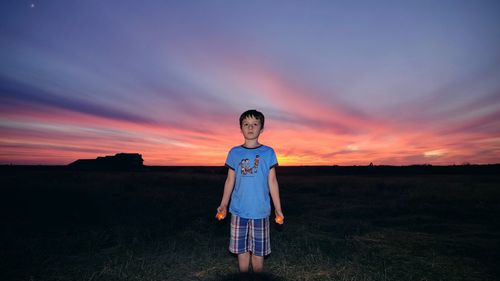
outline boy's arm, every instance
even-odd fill
[[[229,202],[230,197],[234,187],[235,179],[235,171],[231,169],[228,169],[228,173],[224,186],[224,190],[222,199],[220,205],[217,209],[218,212],[226,214],[227,210],[227,206]]]
[[[279,187],[276,175],[276,172],[274,166],[270,171],[269,173],[268,182],[270,194],[275,208],[275,214],[278,216],[282,216],[284,219],[284,216],[282,212],[280,198],[279,191]]]

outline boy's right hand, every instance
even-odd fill
[[[226,216],[227,211],[227,207],[223,206],[219,206],[217,209],[216,219],[217,218],[219,220],[223,220]]]

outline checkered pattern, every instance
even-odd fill
[[[231,236],[229,248],[230,252],[237,254],[241,254],[249,251],[258,256],[264,256],[271,253],[269,230],[269,218],[257,219],[246,219],[232,214],[231,221]]]

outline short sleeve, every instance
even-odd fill
[[[230,150],[228,154],[225,162],[225,166],[233,170],[235,170],[235,166],[236,166],[234,162],[234,159],[233,150]]]
[[[270,162],[270,166],[269,166],[270,168],[268,169],[271,169],[277,166],[278,166],[278,162],[277,157],[273,149],[271,149]]]

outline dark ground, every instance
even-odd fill
[[[404,167],[279,167],[278,172],[286,224],[282,227],[273,224],[271,232],[273,252],[265,261],[266,271],[261,280],[499,280],[500,274],[500,170],[498,165],[480,166],[472,165],[449,167],[416,166]],[[228,234],[228,221],[217,222],[214,217],[222,192],[226,169],[215,167],[148,167],[143,171],[128,172],[76,171],[61,167],[22,167],[2,166],[0,170],[0,220],[2,224],[0,236],[0,280],[238,280],[236,258],[227,252]]]

